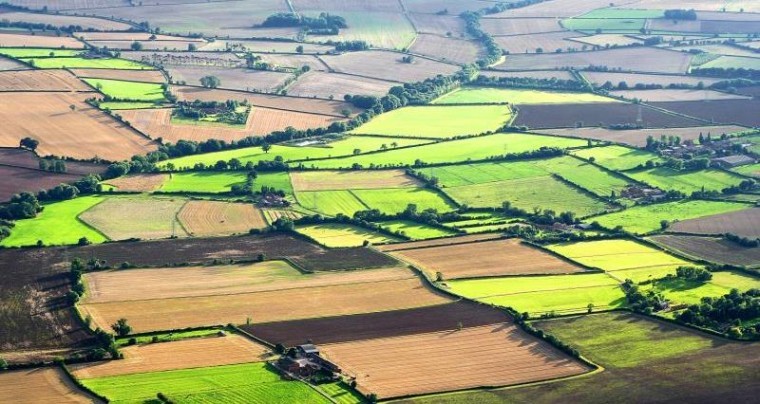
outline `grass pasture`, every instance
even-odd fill
[[[153,83],[146,83],[105,79],[90,79],[83,80],[104,94],[115,99],[135,101],[149,101],[154,102],[165,101],[164,92],[161,84]],[[135,109],[133,108],[121,108],[124,109]]]
[[[750,205],[738,203],[696,200],[679,201],[648,205],[637,206],[621,211],[599,216],[588,220],[597,222],[605,228],[612,229],[621,225],[625,230],[633,233],[642,234],[660,230],[662,221],[665,220],[672,224],[677,222],[706,216],[738,211],[748,208]]]
[[[414,222],[402,220],[394,220],[392,221],[380,222],[376,223],[384,229],[393,232],[399,233],[413,240],[421,240],[452,236],[457,234],[456,232]]]
[[[556,104],[579,103],[616,102],[616,100],[590,93],[570,92],[555,92],[535,90],[490,88],[483,88],[463,87],[442,96],[432,103],[441,105],[456,104],[482,104],[505,103],[520,105],[529,104]]]
[[[107,397],[113,402],[149,402],[155,399],[156,395],[160,392],[173,400],[180,400],[188,402],[207,402],[211,401],[240,402],[260,401],[266,402],[317,403],[330,402],[300,381],[283,381],[279,374],[264,363],[248,363],[231,365],[125,375],[81,380],[85,386]]]
[[[173,235],[181,237],[188,235],[177,221],[177,215],[188,200],[177,198],[126,197],[110,197],[80,215],[81,220],[99,231],[112,240],[124,240],[133,238],[146,239],[154,239],[167,238]]]
[[[228,193],[233,185],[244,185],[246,181],[247,176],[246,172],[238,171],[233,171],[213,172],[203,171],[201,172],[179,172],[170,174],[169,179],[158,189],[162,192],[173,193],[181,193],[185,192],[192,193]]]
[[[659,162],[662,160],[656,155],[646,151],[615,145],[610,146],[599,147],[588,149],[574,150],[572,154],[587,160],[593,158],[595,163],[611,170],[626,170],[635,168],[639,166],[643,166],[648,161]]]
[[[681,172],[662,167],[657,168],[629,173],[631,177],[655,187],[665,190],[676,190],[688,194],[697,191],[720,191],[725,188],[738,185],[744,178],[718,169],[707,169],[699,171],[689,172]]]
[[[297,226],[296,231],[310,238],[327,247],[333,248],[344,247],[357,247],[362,246],[365,241],[374,244],[381,244],[400,241],[399,239],[370,230],[351,225],[335,224],[322,224],[318,225],[313,225]]]
[[[455,206],[436,192],[427,189],[419,188],[391,188],[387,189],[380,189],[358,190],[351,191],[362,203],[373,209],[377,209],[384,213],[391,214],[399,213],[405,210],[409,204],[413,204],[417,206],[418,211],[429,209],[434,209],[440,212],[448,212],[454,210]]]
[[[416,106],[400,108],[376,117],[369,122],[350,132],[354,134],[381,135],[420,138],[429,138],[442,139],[468,135],[475,135],[491,131],[495,131],[509,122],[511,118],[511,112],[508,107],[497,105],[487,106]]]
[[[45,245],[69,245],[76,244],[81,237],[85,237],[93,243],[100,243],[107,240],[104,234],[87,225],[79,216],[101,203],[106,203],[109,199],[97,196],[84,196],[73,199],[44,205],[45,209],[34,218],[16,221],[10,235],[1,241],[0,245],[7,247],[34,246],[40,241]]]
[[[59,57],[74,57],[80,54],[82,50],[48,48],[47,48],[6,47],[8,48],[0,48],[0,55],[2,55],[17,59],[24,58],[36,58]]]
[[[676,305],[685,304],[700,304],[702,297],[711,297],[716,298],[730,293],[731,289],[737,289],[742,292],[760,287],[760,282],[756,277],[738,273],[728,272],[713,272],[713,279],[705,283],[684,280],[679,278],[662,280],[648,286],[644,289],[653,289],[663,294],[671,303]]]
[[[325,191],[297,192],[296,198],[300,206],[315,212],[319,212],[323,214],[333,216],[341,214],[351,217],[355,212],[359,211],[368,210],[368,207],[361,202],[352,192],[345,190],[340,191]]]
[[[146,69],[150,70],[154,69],[150,66],[129,60],[121,59],[93,59],[77,57],[55,57],[53,58],[30,58],[19,59],[24,62],[32,65],[37,68],[46,69],[60,69],[67,68],[71,69],[80,68],[118,69],[141,70]]]

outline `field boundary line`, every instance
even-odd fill
[[[96,399],[96,402],[103,403],[109,403],[110,399],[106,396],[100,394],[89,388],[85,385],[77,378],[71,372],[68,368],[64,362],[59,366],[54,366],[55,368],[59,368],[63,376],[62,378],[65,384],[71,383],[76,391],[77,390],[82,395],[92,398]]]
[[[85,213],[89,211],[104,202],[110,199],[106,196],[100,195],[96,195],[103,199],[95,204],[89,207],[83,211],[78,213],[75,217],[75,219],[86,227],[91,229],[105,238],[105,240],[114,241],[103,232],[94,226],[82,219],[80,216]]]

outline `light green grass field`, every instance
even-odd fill
[[[154,336],[158,342],[167,342],[193,338],[208,337],[217,335],[221,331],[218,329],[205,329],[203,330],[181,331],[169,333],[161,333],[136,337],[122,337],[116,339],[116,343],[120,346],[128,346],[131,339],[134,338],[137,344],[142,344],[153,343]]]
[[[309,387],[298,381],[285,381],[265,363],[250,363],[233,365],[125,375],[81,380],[83,384],[94,391],[107,397],[114,403],[123,403],[154,402],[156,395],[160,392],[176,402],[198,403],[207,402],[248,403],[252,402],[263,403],[281,402],[296,403],[330,403],[325,398]]]
[[[553,210],[557,213],[568,211],[574,212],[579,217],[605,212],[606,204],[550,176],[537,177],[487,183],[447,188],[442,189],[457,202],[472,207],[500,207],[505,200],[511,202],[512,206],[529,211],[538,208],[545,210]]]
[[[114,110],[120,110],[141,109],[155,108],[157,104],[150,102],[101,102],[99,105],[100,109],[107,110],[105,109]]]
[[[587,145],[587,141],[582,139],[575,139],[519,133],[499,134],[442,142],[399,150],[391,150],[381,153],[317,161],[305,165],[320,168],[350,168],[354,164],[358,164],[364,167],[377,166],[394,166],[413,165],[417,159],[427,164],[440,163],[459,163],[491,157],[537,150],[542,147],[556,147],[561,148],[582,147]]]
[[[610,229],[620,225],[627,231],[639,234],[647,233],[661,229],[661,221],[666,220],[670,222],[686,220],[711,215],[730,212],[749,208],[750,205],[738,203],[695,200],[680,201],[657,204],[637,206],[621,211],[589,219],[589,223],[595,221],[604,227]]]
[[[118,99],[138,101],[161,101],[165,100],[161,84],[124,81],[104,79],[82,79],[86,82],[97,89],[104,94],[113,98]]]
[[[737,167],[732,169],[732,171],[745,175],[757,178],[760,178],[760,163],[755,163],[757,164],[753,164]]]
[[[414,240],[420,240],[443,237],[455,235],[455,231],[446,230],[414,222],[401,220],[396,220],[392,221],[382,222],[376,223],[386,230],[394,232],[398,232]]]
[[[397,238],[388,236],[383,234],[359,227],[351,225],[330,223],[315,225],[297,226],[296,231],[309,237],[315,240],[324,246],[332,248],[349,247],[358,247],[363,245],[364,241],[368,241],[373,244],[387,243],[401,241]]]
[[[233,158],[239,159],[242,163],[274,160],[278,155],[286,161],[302,161],[320,158],[351,156],[357,151],[364,153],[381,150],[392,150],[395,142],[398,147],[429,143],[429,141],[420,139],[373,137],[355,136],[347,136],[323,145],[299,146],[273,145],[270,151],[266,153],[259,147],[246,148],[188,156],[167,160],[158,165],[163,168],[168,164],[173,164],[176,168],[191,167],[198,163],[212,165],[220,160],[227,161]]]
[[[728,294],[731,290],[735,288],[742,292],[755,288],[760,288],[760,280],[752,276],[729,272],[714,272],[713,279],[705,283],[687,281],[680,279],[665,280],[656,282],[652,285],[648,285],[645,290],[653,288],[661,293],[673,304],[700,304],[701,297],[719,297]]]
[[[528,312],[533,317],[546,313],[566,314],[587,313],[589,303],[594,305],[593,310],[607,310],[626,306],[625,296],[620,286],[598,286],[578,289],[569,289],[540,292],[533,292],[508,296],[499,296],[482,299],[483,302],[500,306],[511,307],[520,312]]]
[[[355,212],[359,211],[368,210],[368,207],[365,205],[349,191],[309,191],[305,192],[297,192],[296,198],[301,206],[312,211],[319,212],[330,216],[334,216],[338,214],[343,214],[347,216],[352,217]]]
[[[590,164],[571,157],[563,157],[554,159],[542,161],[547,171],[560,176],[566,180],[584,189],[602,197],[610,197],[614,191],[617,196],[631,182],[627,180]]]
[[[154,70],[150,66],[141,64],[130,60],[120,59],[91,59],[75,57],[58,57],[54,58],[20,59],[29,64],[31,59],[35,67],[43,69],[78,68],[124,69],[139,70]]]
[[[720,191],[725,188],[737,185],[744,179],[741,177],[724,171],[713,169],[709,169],[691,172],[683,172],[662,167],[641,171],[628,173],[631,177],[655,187],[665,190],[676,190],[687,194],[704,189],[707,191]]]
[[[163,184],[159,190],[163,192],[175,192],[179,193],[184,192],[207,193],[225,193],[230,192],[231,186],[236,184],[243,185],[247,177],[247,172],[229,171],[223,171],[221,172],[182,172],[172,173],[169,179]]]
[[[417,205],[418,211],[429,209],[435,209],[439,212],[448,212],[457,208],[436,192],[427,189],[415,188],[394,188],[391,189],[355,190],[351,192],[366,205],[373,209],[377,209],[384,213],[391,214],[399,213],[405,210],[409,204],[413,204]]]
[[[738,69],[740,68],[752,70],[760,70],[760,59],[753,57],[729,56],[721,56],[698,67],[703,68],[721,68],[728,69],[733,68]]]
[[[339,404],[360,404],[365,402],[365,399],[359,394],[344,383],[340,382],[335,383],[321,384],[317,387],[326,393]]]
[[[98,196],[83,196],[70,200],[46,204],[44,210],[35,218],[16,221],[9,237],[0,241],[0,245],[7,247],[15,247],[36,245],[39,239],[46,245],[69,245],[76,244],[81,237],[85,237],[93,243],[100,243],[107,240],[101,233],[94,230],[78,219],[78,215],[106,199]]]
[[[614,145],[612,146],[599,147],[588,149],[584,149],[572,151],[571,153],[585,159],[595,158],[595,163],[608,169],[617,171],[631,169],[644,164],[648,161],[659,162],[663,161],[660,157],[652,153],[646,151],[620,146]]]
[[[27,58],[50,57],[61,57],[71,57],[79,55],[83,50],[58,49],[52,48],[0,48],[0,55],[3,55],[15,58]]]
[[[594,103],[601,102],[618,102],[617,100],[589,93],[571,92],[554,92],[537,90],[467,87],[463,87],[444,95],[433,102],[435,104],[476,104],[505,103],[521,105],[540,104]]]
[[[254,182],[254,190],[256,191],[260,190],[262,186],[268,187],[283,191],[287,194],[293,194],[293,190],[289,174],[286,172],[260,172]]]
[[[496,131],[510,121],[511,113],[508,107],[500,105],[488,105],[486,106],[417,106],[400,108],[377,116],[369,122],[350,132],[354,134],[386,135],[391,136],[430,138],[448,138],[465,135],[474,135],[490,131]]]

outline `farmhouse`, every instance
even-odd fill
[[[711,163],[718,166],[722,168],[732,168],[745,165],[754,164],[756,160],[751,157],[744,155],[733,155],[712,159]]]
[[[635,200],[657,201],[662,199],[665,197],[665,193],[659,189],[643,187],[634,185],[630,185],[621,191],[621,196],[627,198]]]
[[[287,354],[280,359],[277,363],[278,367],[288,375],[306,378],[311,378],[321,374],[326,375],[331,379],[336,378],[341,372],[340,367],[328,360],[320,356],[320,350],[313,344],[303,344],[289,350]]]

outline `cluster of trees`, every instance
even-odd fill
[[[608,125],[608,129],[615,130],[632,130],[641,129],[644,127],[643,126],[639,124],[629,123],[621,123],[619,124],[612,124]]]
[[[471,84],[480,86],[493,87],[526,88],[533,88],[554,90],[577,91],[583,91],[587,89],[585,84],[582,81],[557,79],[558,78],[543,79],[524,77],[488,77],[483,75],[479,75]]]
[[[679,136],[667,135],[662,135],[658,141],[654,136],[649,135],[646,140],[645,150],[647,150],[656,152],[663,148],[673,146],[677,146],[681,144],[681,139]]]
[[[65,173],[67,170],[66,165],[64,160],[57,159],[51,158],[53,159],[40,159],[38,164],[40,170],[58,173]]]
[[[637,83],[631,88],[638,90],[651,90],[667,88],[668,89],[705,89],[705,84],[701,81],[695,85],[680,83],[671,83],[666,86],[659,84],[653,84]],[[604,90],[627,90],[632,87],[625,81],[621,81],[616,85],[610,81],[606,81],[600,88]]]
[[[665,162],[661,165],[677,171],[697,171],[705,169],[710,166],[710,161],[708,158],[700,157],[701,158],[683,159],[671,158],[667,158]]]
[[[244,125],[248,117],[248,109],[242,112],[237,112],[240,107],[247,107],[247,101],[240,102],[233,100],[227,100],[226,102],[206,101],[196,100],[192,102],[182,101],[178,103],[172,114],[184,118],[196,120],[201,120],[210,116],[214,116],[214,121],[234,125]]]
[[[571,356],[575,358],[580,358],[580,352],[553,335],[542,330],[535,328],[532,324],[528,322],[529,318],[529,313],[525,312],[520,314],[513,310],[509,309],[516,323],[528,333],[534,336],[544,340]]]
[[[752,238],[744,237],[731,233],[727,233],[723,236],[728,240],[738,244],[744,247],[751,248],[755,248],[760,246],[760,238]]]
[[[43,209],[39,203],[39,201],[36,196],[27,192],[13,195],[8,203],[0,206],[0,219],[5,220],[15,220],[31,218],[35,217]]]
[[[459,16],[465,21],[467,33],[482,43],[486,51],[482,57],[475,62],[480,68],[484,68],[498,61],[503,56],[503,50],[496,42],[491,35],[482,29],[480,23],[480,19],[483,13],[480,12],[466,11]]]
[[[697,12],[693,9],[668,9],[670,10],[665,10],[664,15],[665,19],[674,20],[697,20]]]
[[[626,279],[624,283],[621,286],[626,296],[627,303],[632,310],[639,313],[648,314],[667,308],[668,304],[663,295],[652,290],[645,292],[640,291],[639,286],[629,279]]]
[[[540,225],[551,225],[555,223],[561,223],[571,225],[579,223],[574,212],[568,211],[558,214],[554,211],[549,209],[545,210],[538,208],[534,208],[532,212],[528,212],[527,210],[515,207],[508,201],[503,201],[501,208],[501,212],[508,216],[526,217],[533,222]]]
[[[200,85],[206,88],[216,88],[220,86],[221,85],[221,81],[218,77],[211,75],[207,75],[209,76],[204,76],[199,79]]]
[[[696,282],[706,282],[712,279],[713,276],[711,272],[703,268],[694,267],[690,266],[681,266],[676,269],[676,277],[689,281]]]
[[[270,16],[260,25],[264,27],[302,27],[306,29],[308,33],[322,35],[335,35],[339,34],[340,30],[348,27],[346,21],[343,17],[322,12],[316,17],[310,17],[295,13],[277,13]]]
[[[760,337],[760,324],[745,326],[742,322],[753,320],[760,317],[760,290],[754,289],[741,293],[736,289],[732,289],[729,294],[717,298],[709,297],[702,297],[700,304],[691,305],[687,309],[676,315],[676,320],[685,323],[707,328],[724,333],[736,338],[756,339]]]
[[[335,47],[336,51],[340,52],[353,51],[361,51],[370,49],[370,45],[365,41],[361,40],[343,41],[334,41],[330,40],[325,43]]]
[[[696,67],[690,72],[695,75],[709,76],[712,77],[722,77],[738,79],[760,80],[760,70],[743,68],[720,68],[716,67],[710,68],[704,68]]]
[[[38,213],[44,210],[39,201],[51,201],[72,199],[76,197],[80,194],[90,194],[100,190],[100,179],[97,175],[91,174],[77,181],[73,185],[65,184],[61,184],[48,190],[42,190],[35,195],[29,192],[25,192],[12,196],[9,202],[0,205],[0,219],[9,221],[32,218],[36,217]]]

